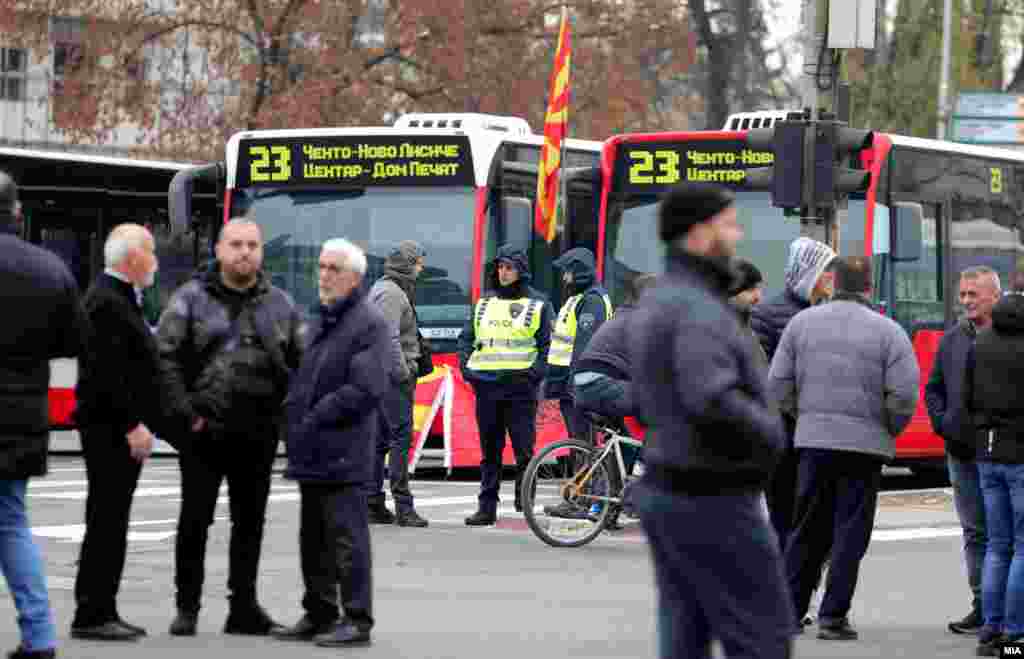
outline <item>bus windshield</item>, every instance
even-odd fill
[[[425,268],[417,283],[415,303],[424,335],[437,339],[455,339],[470,312],[470,291],[475,195],[471,188],[453,187],[387,187],[345,188],[332,187],[319,189],[269,188],[235,190],[232,201],[232,216],[248,216],[263,227],[265,244],[264,268],[274,284],[289,292],[300,308],[309,311],[318,305],[317,274],[316,266],[321,245],[328,239],[344,237],[366,250],[368,264],[366,283],[370,285],[383,274],[385,257],[403,240],[415,240],[426,250]]]
[[[627,283],[641,273],[661,273],[664,269],[664,249],[657,232],[659,195],[646,195],[631,195],[624,201],[610,204],[606,228],[605,257],[605,280],[615,304],[621,303]],[[784,217],[783,210],[772,206],[769,193],[762,191],[735,191],[738,218],[744,230],[744,237],[737,246],[737,255],[754,263],[763,273],[766,298],[783,290],[783,273],[790,243],[800,235],[800,219]]]

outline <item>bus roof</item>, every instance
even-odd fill
[[[18,148],[0,146],[0,157],[32,158],[39,159],[112,166],[138,167],[143,168],[176,171],[196,167],[195,163],[137,159],[121,157],[92,155],[77,152]]]

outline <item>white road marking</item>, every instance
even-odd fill
[[[871,542],[877,542],[929,539],[952,537],[956,537],[962,535],[962,529],[959,527],[921,527],[917,528],[902,528],[876,529],[872,531]]]

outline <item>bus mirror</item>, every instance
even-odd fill
[[[181,170],[175,174],[170,184],[168,195],[168,206],[171,232],[173,236],[186,233],[192,229],[192,198],[194,183],[197,179],[207,180],[216,182],[222,178],[223,167],[219,162],[213,164]]]
[[[505,225],[505,243],[523,251],[529,253],[533,228],[533,205],[530,199],[523,197],[502,197],[503,213]]]
[[[920,261],[922,254],[922,240],[923,208],[921,204],[910,202],[895,202],[890,223],[890,257],[895,262]]]

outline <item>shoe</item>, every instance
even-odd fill
[[[369,522],[372,524],[393,524],[395,521],[395,516],[383,503],[378,506],[370,506],[369,511]]]
[[[136,640],[141,636],[138,632],[128,628],[116,620],[112,620],[100,625],[85,627],[71,627],[71,637],[76,639],[114,641],[131,641]]]
[[[811,616],[807,615],[801,620],[801,625],[804,627],[810,626],[814,624],[814,620]]]
[[[565,519],[587,519],[587,511],[579,506],[570,503],[565,500],[557,504],[544,506],[543,510],[545,514],[551,517],[555,517]]]
[[[859,634],[852,627],[847,619],[844,619],[840,622],[833,625],[823,625],[819,623],[819,631],[816,638],[823,640],[856,640]]]
[[[1001,634],[984,628],[978,632],[979,643],[976,649],[976,656],[989,656],[996,657],[1000,656],[1001,648],[1006,641],[1005,637]]]
[[[117,622],[124,627],[135,632],[140,636],[147,636],[146,630],[142,627],[128,623],[118,617]]]
[[[319,647],[337,647],[359,645],[366,645],[370,644],[370,635],[369,630],[363,630],[350,621],[344,621],[337,624],[332,631],[314,637],[315,644]]]
[[[484,526],[496,524],[496,514],[479,510],[470,517],[465,518],[465,524],[469,526]]]
[[[604,528],[609,531],[620,531],[624,529],[623,525],[619,521],[620,511],[616,510],[607,516],[604,524]]]
[[[972,635],[977,634],[980,630],[983,624],[981,612],[977,609],[973,609],[970,613],[960,620],[955,621],[948,623],[948,629],[952,632],[957,634]]]
[[[284,630],[272,635],[279,640],[300,641],[311,641],[316,636],[330,633],[336,626],[338,620],[332,620],[328,622],[317,622],[311,619],[308,615],[304,615],[295,626],[283,629]]]
[[[411,511],[398,513],[395,520],[398,526],[407,527],[412,527],[421,528],[426,527],[430,524],[426,519],[422,518],[415,510],[409,510]]]
[[[198,613],[179,609],[169,628],[170,635],[177,636],[195,636],[197,627]]]
[[[287,629],[273,620],[260,605],[252,604],[232,607],[223,628],[224,634],[264,636],[280,634]]]
[[[56,650],[53,648],[30,651],[20,647],[15,650],[7,654],[8,659],[55,659],[56,655]]]

